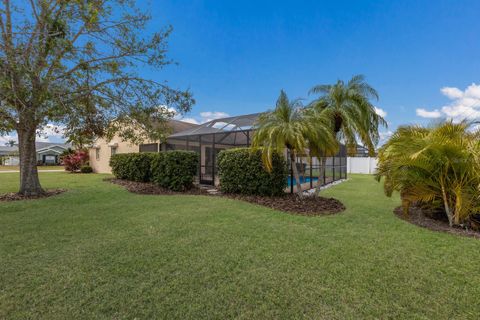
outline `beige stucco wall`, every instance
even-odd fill
[[[95,173],[111,173],[111,169],[109,165],[111,154],[111,147],[108,145],[114,144],[118,144],[116,151],[116,153],[126,153],[139,152],[139,146],[128,142],[123,141],[122,139],[117,136],[115,136],[111,141],[107,141],[103,138],[97,139],[93,146],[98,147],[99,154],[99,158],[97,160],[96,153],[97,148],[89,148],[89,158],[90,164],[93,169]],[[149,143],[148,141],[143,143]]]

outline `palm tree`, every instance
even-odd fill
[[[411,203],[421,203],[436,206],[440,204],[443,208],[448,219],[450,226],[459,224],[467,220],[472,213],[477,211],[480,204],[480,198],[478,194],[480,162],[480,131],[471,129],[470,124],[466,122],[456,123],[449,121],[430,128],[424,128],[417,126],[400,127],[386,144],[379,149],[379,163],[377,173],[377,179],[385,178],[384,187],[387,196],[391,196],[394,190],[400,192],[404,214],[408,214],[408,210]]]
[[[324,178],[326,157],[334,156],[339,151],[339,144],[335,137],[333,134],[331,118],[332,118],[331,111],[328,109],[319,110],[310,108],[305,110],[305,120],[312,124],[313,130],[309,131],[309,136],[307,136],[308,142],[308,149],[310,158],[315,157],[320,160],[320,165],[315,189],[318,196]]]
[[[315,86],[310,90],[310,94],[318,94],[321,96],[311,103],[311,107],[318,110],[330,110],[331,119],[333,126],[333,132],[339,139],[344,140],[347,147],[347,151],[350,155],[356,152],[357,140],[360,140],[368,149],[370,154],[374,156],[375,146],[379,140],[379,126],[387,126],[386,121],[381,116],[377,114],[375,108],[370,101],[372,99],[378,100],[378,92],[366,82],[364,75],[356,75],[346,83],[339,79],[336,84],[330,85],[319,85]]]
[[[307,137],[313,137],[315,129],[312,121],[306,121],[305,113],[298,99],[290,102],[286,94],[282,89],[274,110],[264,113],[259,117],[255,126],[255,132],[252,141],[252,148],[261,148],[263,160],[267,169],[271,171],[272,165],[272,157],[275,152],[282,154],[287,147],[296,183],[296,190],[299,197],[302,197],[302,190],[295,158],[299,154],[304,154],[308,146],[308,142]]]

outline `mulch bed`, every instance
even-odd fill
[[[287,194],[281,197],[248,196],[244,195],[228,194],[219,193],[215,194],[208,193],[205,189],[195,188],[182,192],[176,192],[160,187],[155,184],[129,181],[117,179],[108,178],[104,180],[124,187],[130,192],[139,194],[154,195],[200,195],[226,197],[232,199],[244,201],[264,206],[270,208],[294,214],[308,216],[317,216],[335,214],[345,210],[345,206],[339,201],[333,198],[329,198],[310,196],[306,196],[301,199],[295,194]]]
[[[138,194],[151,195],[183,195],[187,194],[192,195],[209,195],[207,191],[199,188],[194,188],[181,192],[177,192],[164,188],[152,183],[147,183],[130,181],[112,178],[107,178],[103,180],[125,187],[129,192]]]
[[[16,193],[14,193],[0,194],[0,202],[7,202],[11,201],[28,200],[46,198],[60,194],[65,192],[68,190],[62,189],[52,189],[50,190],[45,190],[44,194],[33,196],[26,196]]]
[[[418,207],[412,206],[409,211],[409,216],[407,217],[404,216],[402,208],[398,207],[394,209],[394,214],[401,219],[411,223],[418,226],[429,229],[433,231],[442,232],[468,237],[472,237],[480,239],[480,232],[473,230],[469,229],[469,230],[459,227],[450,227],[447,220],[435,219],[428,216],[424,213],[422,209]]]

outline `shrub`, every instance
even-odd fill
[[[84,165],[80,168],[80,172],[83,173],[92,173],[93,171],[92,167],[88,165]]]
[[[112,171],[116,178],[121,179],[140,182],[147,182],[151,181],[152,176],[150,168],[152,158],[157,154],[145,153],[127,153],[123,154],[117,154],[113,155],[110,159],[110,164]]]
[[[182,191],[192,187],[194,178],[197,172],[199,160],[199,156],[197,153],[190,151],[169,151],[153,154],[151,165],[152,181],[165,188],[176,191]]]
[[[87,152],[83,150],[78,150],[70,154],[63,156],[62,160],[61,161],[62,165],[64,166],[66,171],[73,172],[78,172],[82,166],[86,164],[88,161],[89,156]]]
[[[221,151],[218,156],[218,164],[221,190],[226,193],[237,193],[249,195],[255,195],[278,196],[283,194],[287,184],[287,166],[284,157],[275,152],[272,157],[272,168],[269,173],[264,166],[262,159],[262,154],[260,150],[253,151],[248,148],[235,148]]]
[[[478,142],[480,138],[480,130],[472,128],[468,122],[454,123],[449,121],[426,128],[415,126],[408,126],[400,127],[384,145],[380,148],[378,156],[379,161],[376,175],[378,180],[384,177],[384,189],[387,196],[391,196],[394,191],[400,192],[404,214],[408,214],[410,204],[425,205],[443,210],[451,225],[469,224],[471,215],[478,213],[480,206],[480,199],[477,188],[480,184],[480,146]]]

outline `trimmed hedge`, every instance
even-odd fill
[[[110,164],[112,171],[116,178],[121,179],[140,182],[147,182],[151,181],[152,174],[150,169],[151,165],[151,160],[155,154],[149,153],[126,153],[124,154],[116,154],[112,156],[110,160]]]
[[[175,191],[183,191],[192,187],[194,178],[197,173],[199,160],[199,156],[197,153],[190,151],[185,151],[178,150],[174,151],[170,151],[154,154],[151,164],[152,181],[165,188]]]
[[[140,182],[153,182],[165,188],[176,191],[182,191],[192,187],[194,178],[197,172],[199,157],[197,153],[190,151],[168,151],[157,153],[136,153],[116,154],[111,157],[110,164],[112,171],[116,178],[121,179]]]
[[[87,165],[83,165],[80,169],[80,172],[83,173],[93,173],[93,168],[91,166]]]
[[[284,194],[284,190],[287,185],[287,178],[288,172],[286,162],[283,156],[275,153],[272,160],[273,167],[270,173],[265,168],[262,161],[262,154],[260,150],[253,151],[248,148],[236,148],[221,151],[218,156],[218,164],[221,190],[226,193],[236,193],[249,195],[278,196]]]

